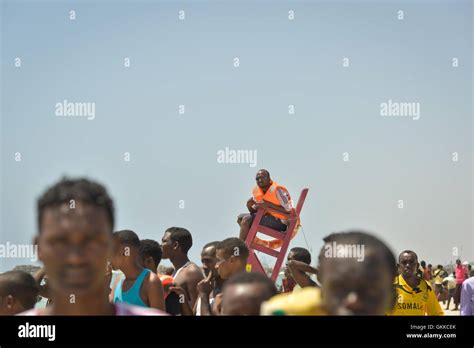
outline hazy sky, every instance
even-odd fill
[[[30,244],[36,229],[36,198],[62,175],[87,176],[106,184],[117,206],[117,229],[133,229],[143,238],[160,239],[168,226],[184,226],[193,233],[194,243],[190,257],[197,261],[202,246],[207,242],[238,235],[237,214],[244,212],[258,167],[268,169],[276,181],[288,187],[295,201],[303,187],[311,189],[301,216],[305,234],[314,255],[320,249],[322,237],[334,231],[360,227],[378,234],[397,253],[404,249],[415,249],[421,258],[432,264],[454,262],[453,247],[457,247],[463,259],[474,260],[473,213],[472,2],[468,1],[82,1],[1,1],[1,206],[0,243]],[[55,116],[55,105],[65,100],[75,103],[95,103],[95,118]],[[257,152],[257,166],[217,162],[217,152],[227,147],[234,150],[248,150]],[[419,105],[419,117],[381,117],[380,104],[390,102]],[[7,270],[28,260],[0,257],[0,270]],[[308,247],[301,232],[290,245]],[[124,161],[124,153],[130,153],[130,162]],[[15,153],[21,153],[21,161],[15,161]],[[458,66],[453,68],[453,58],[458,58]],[[179,114],[179,105],[184,105],[184,114]],[[294,105],[294,114],[289,114],[289,105]],[[124,66],[126,57],[130,59],[130,67]]]

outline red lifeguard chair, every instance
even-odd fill
[[[276,262],[271,275],[271,280],[276,281],[288,248],[293,235],[299,221],[299,217],[307,194],[309,189],[305,188],[301,192],[296,208],[291,212],[286,214],[289,222],[286,232],[278,231],[262,225],[260,225],[261,220],[265,213],[272,211],[282,214],[282,213],[271,208],[266,208],[260,207],[257,211],[256,215],[248,234],[245,242],[249,249],[248,267],[250,267],[250,271],[255,272],[266,273],[262,265],[255,252],[255,250],[267,254],[276,258]],[[283,242],[279,251],[256,243],[255,239],[257,232],[274,238]]]

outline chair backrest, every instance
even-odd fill
[[[296,208],[296,212],[297,216],[299,216],[301,211],[306,197],[309,189],[308,188],[304,188],[301,192]]]

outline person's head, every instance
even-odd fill
[[[301,247],[295,247],[291,249],[290,250],[287,257],[287,261],[295,260],[298,261],[305,263],[309,265],[311,264],[311,256],[310,252],[306,249]]]
[[[178,255],[182,256],[186,256],[193,243],[191,233],[187,229],[179,227],[169,227],[165,232],[162,238],[162,259],[169,259],[174,257]]]
[[[459,259],[456,260],[456,265],[459,265],[457,266],[461,265],[461,260]]]
[[[398,261],[398,268],[399,272],[405,279],[409,279],[415,277],[416,277],[417,271],[420,265],[418,262],[418,258],[417,254],[413,251],[409,250],[404,250],[399,254]]]
[[[349,232],[333,233],[323,239],[325,243],[319,255],[319,271],[318,278],[322,286],[322,304],[329,315],[382,315],[393,308],[396,296],[393,286],[393,279],[397,275],[395,257],[387,245],[373,235],[360,231],[347,231]],[[337,246],[337,250],[332,251],[333,246]],[[348,253],[340,253],[339,250],[344,250]]]
[[[270,177],[270,173],[266,170],[264,169],[260,169],[256,174],[256,180],[257,186],[263,190],[265,190],[269,188],[271,186],[272,182]]]
[[[113,254],[110,261],[113,269],[118,271],[118,269],[122,270],[128,266],[135,264],[140,262],[140,240],[137,234],[130,230],[122,230],[113,233]]]
[[[140,240],[140,250],[139,248],[140,254],[141,262],[144,267],[150,270],[155,273],[157,272],[157,269],[162,257],[162,251],[161,247],[158,242],[150,239]]]
[[[249,251],[245,243],[241,239],[237,238],[228,238],[218,243],[216,247],[216,268],[220,277],[223,279],[228,279],[234,274],[244,270],[247,263],[247,259],[249,255]]]
[[[33,308],[36,302],[39,291],[39,286],[33,277],[28,273],[20,271],[11,271],[0,274],[0,315],[15,315],[30,309]]]
[[[239,272],[226,281],[223,289],[222,310],[222,315],[259,315],[261,304],[277,294],[277,290],[274,283],[265,274],[254,272],[249,273],[245,272]]]
[[[426,262],[422,260],[420,263],[420,265],[424,270],[426,267]]]
[[[442,265],[437,265],[437,269],[441,269],[439,270],[443,269],[443,266]]]
[[[432,268],[432,264],[428,264],[427,266],[428,270],[431,270]]]
[[[306,249],[301,247],[295,247],[291,249],[290,250],[287,257],[287,262],[294,260],[298,261],[303,262],[309,265],[311,262],[311,256],[310,252]],[[285,267],[284,272],[285,277],[291,281],[293,280],[291,273],[288,267]]]
[[[214,242],[207,243],[203,248],[201,252],[201,257],[202,267],[206,277],[208,276],[211,271],[212,273],[214,278],[218,275],[216,267],[216,248],[219,242],[218,241],[214,241]]]
[[[37,203],[38,221],[38,234],[35,240],[38,246],[38,256],[44,265],[45,271],[48,276],[48,283],[52,292],[81,295],[81,294],[93,292],[104,287],[107,262],[111,252],[112,244],[112,234],[114,223],[114,209],[113,202],[106,190],[102,185],[84,178],[76,179],[65,178],[46,190],[39,198]]]

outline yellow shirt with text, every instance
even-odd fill
[[[432,287],[425,280],[421,279],[418,287],[412,288],[408,285],[402,275],[395,278],[394,287],[397,293],[397,301],[393,310],[389,315],[394,315],[398,316],[405,315],[422,316],[426,315],[433,316],[444,315],[444,313],[440,306]]]

